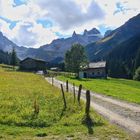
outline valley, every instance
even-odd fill
[[[105,119],[97,113],[91,109],[90,115],[94,122],[94,126],[90,126],[90,132],[88,132],[88,128],[86,125],[82,124],[82,120],[84,115],[84,104],[83,100],[80,107],[76,102],[72,104],[73,100],[72,94],[66,93],[67,108],[64,112],[63,107],[61,92],[58,88],[56,88],[47,82],[45,80],[42,76],[31,73],[19,72],[13,71],[12,67],[4,65],[0,65],[0,100],[1,98],[0,107],[0,138],[3,139],[62,139],[69,139],[67,138],[76,139],[81,139],[85,140],[94,138],[107,140],[111,138],[124,139],[133,140],[134,136],[132,136],[120,128],[115,125],[111,124]],[[39,113],[35,115],[34,109],[34,105],[39,106]]]

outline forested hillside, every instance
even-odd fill
[[[124,24],[118,28],[114,30],[109,34],[100,40],[96,42],[90,44],[86,46],[86,50],[88,57],[90,61],[95,61],[105,59],[112,50],[125,41],[127,42],[127,40],[131,38],[132,37],[133,37],[138,34],[140,34],[140,14],[138,14],[138,15],[130,19]],[[127,48],[128,47],[124,48],[127,49]]]
[[[110,53],[107,58],[108,66],[108,72],[109,76],[114,77],[128,78],[132,78],[135,71],[138,66],[140,66],[140,34],[139,34],[135,36],[115,47]]]
[[[2,52],[4,51],[0,50],[0,63],[9,64],[10,62],[10,54],[6,53],[8,52]]]

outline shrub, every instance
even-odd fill
[[[133,79],[139,81],[140,81],[140,67],[138,67],[135,72]]]

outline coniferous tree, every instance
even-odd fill
[[[17,64],[17,55],[15,49],[15,48],[12,49],[11,58],[11,63],[9,63],[13,66],[13,70]]]
[[[138,67],[135,72],[135,74],[133,78],[135,80],[140,81],[140,67]]]
[[[135,71],[140,65],[140,50],[139,48],[137,55],[136,54],[135,67]]]

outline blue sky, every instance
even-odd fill
[[[102,34],[104,34],[106,30],[114,29],[124,24],[127,20],[136,15],[140,12],[139,4],[140,6],[140,0],[104,0],[106,1],[100,0],[58,0],[42,0],[0,0],[0,10],[1,8],[0,17],[0,31],[11,40],[20,46],[34,47],[36,48],[48,43],[50,43],[53,39],[62,38],[66,38],[72,35],[73,31],[76,31],[76,33],[83,33],[84,29],[91,30],[89,29],[95,28],[99,29]]]
[[[27,4],[28,1],[26,0],[14,0],[14,4],[12,5],[16,6],[19,6],[23,4]]]

